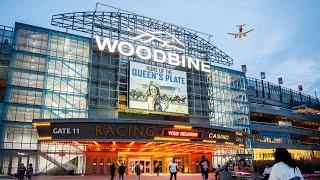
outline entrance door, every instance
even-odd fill
[[[145,161],[145,173],[151,173],[152,172],[151,169],[151,161],[147,160],[149,161]]]
[[[151,166],[151,160],[148,159],[144,160],[134,159],[130,159],[129,162],[130,169],[129,170],[130,173],[135,173],[135,166],[138,164],[136,163],[140,163],[141,173],[152,173]]]
[[[99,158],[99,175],[104,175],[105,173],[105,164],[104,159],[106,158]]]
[[[105,169],[105,158],[101,157],[95,157],[94,159],[93,157],[92,164],[92,174],[95,175],[104,175],[106,174]]]

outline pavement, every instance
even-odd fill
[[[109,180],[110,178],[110,176],[63,176],[53,176],[45,175],[42,175],[38,176],[34,176],[33,175],[32,180]],[[160,174],[159,176],[155,175],[144,175],[142,174],[140,178],[142,180],[168,180],[170,179],[170,175],[168,174]],[[199,174],[178,174],[177,176],[177,180],[202,180],[201,175]],[[137,179],[135,175],[128,175],[124,177],[124,180],[135,180]],[[210,174],[208,180],[215,180],[214,175],[212,174]],[[7,178],[3,177],[3,178],[0,177],[1,180],[7,180],[11,179],[12,180],[14,178]],[[118,180],[119,178],[117,175],[114,179],[114,180]],[[27,180],[27,178],[24,179]]]

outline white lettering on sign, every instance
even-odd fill
[[[54,133],[52,134],[78,134],[80,133],[80,129],[78,128],[53,128],[52,132]]]
[[[192,137],[197,138],[199,135],[199,133],[197,132],[181,131],[172,130],[168,130],[168,136],[172,136],[183,137]]]
[[[229,140],[230,136],[229,138],[229,135],[214,133],[209,133],[209,138],[212,139],[216,139],[221,140],[219,139],[224,140]]]
[[[199,59],[188,57],[181,55],[175,53],[169,52],[167,54],[163,51],[158,49],[152,49],[148,47],[144,46],[139,46],[138,44],[135,48],[132,43],[124,41],[120,42],[116,40],[112,42],[109,38],[103,38],[103,40],[98,36],[96,36],[95,38],[99,50],[102,51],[106,49],[107,47],[108,52],[113,53],[114,53],[116,49],[120,52],[119,53],[125,56],[132,56],[137,55],[140,59],[147,60],[152,60],[156,62],[163,63],[167,62],[166,63],[171,65],[176,66],[186,67],[190,69],[194,68],[197,70],[201,70],[201,71],[209,73],[210,71],[210,65],[208,62],[199,60]]]
[[[240,137],[236,137],[236,141],[242,143],[244,142],[244,139]]]

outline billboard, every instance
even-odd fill
[[[130,61],[130,71],[129,102],[129,108],[141,109],[146,110],[161,112],[179,113],[184,114],[188,114],[187,81],[186,72],[169,69],[161,67],[144,64]]]

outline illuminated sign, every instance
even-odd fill
[[[80,132],[79,128],[53,128],[52,132],[54,133],[52,134],[79,134]]]
[[[143,43],[147,43],[156,42],[160,44],[163,48],[167,47],[169,48],[173,48],[181,51],[185,49],[185,45],[174,36],[171,34],[167,32],[161,31],[156,31],[154,32],[146,30],[147,31],[137,30],[140,34],[134,37],[128,38],[130,39],[139,41]],[[131,29],[127,29],[130,31],[131,31]]]
[[[57,140],[61,140],[74,141],[72,140],[86,141],[90,140],[95,141],[115,141],[119,140],[132,141],[158,140],[162,139],[168,141],[175,139],[180,139],[188,140],[191,142],[204,142],[220,144],[224,144],[245,145],[246,141],[246,134],[237,132],[207,127],[192,127],[192,129],[182,129],[190,126],[181,126],[179,129],[172,125],[160,124],[129,123],[127,122],[120,123],[112,122],[81,122],[78,121],[74,122],[51,122],[49,126],[36,126],[39,136],[39,140],[44,141],[48,140],[52,141]]]
[[[179,66],[190,69],[194,68],[197,70],[210,73],[210,65],[208,62],[187,56],[171,52],[166,52],[159,49],[152,49],[146,46],[135,45],[131,42],[115,40],[113,42],[108,38],[103,38],[103,41],[99,36],[95,36],[96,43],[100,51],[107,49],[109,53],[113,53],[117,50],[121,55],[128,56],[136,56],[143,60],[152,60],[159,63],[166,63],[175,66]],[[130,39],[139,41],[143,43],[160,42],[162,48],[168,47],[176,49],[180,51],[186,46],[182,43],[176,38],[172,35],[168,33],[160,31],[161,32],[151,32],[149,31],[137,36]],[[163,40],[159,37],[155,37],[159,34],[163,36],[168,34],[169,38],[164,38],[167,40]]]
[[[175,113],[188,114],[187,76],[186,72],[169,69],[135,62],[131,61],[130,64],[129,103],[129,107],[135,109],[141,109],[159,112],[166,112]]]
[[[214,133],[209,133],[209,137],[210,139],[223,140],[227,140],[225,141],[229,140],[230,136],[226,134]]]
[[[179,130],[171,129],[167,129],[165,130],[164,131],[164,136],[176,137],[191,138],[201,138],[201,133],[196,131],[191,131]]]

